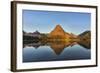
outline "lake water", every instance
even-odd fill
[[[87,43],[84,45],[81,44],[81,45],[75,42],[73,43],[69,44],[71,43],[48,43],[44,44],[42,43],[38,43],[24,44],[23,51],[23,62],[26,62],[24,63],[28,62],[32,62],[47,61],[54,61],[69,60],[80,60],[87,59],[91,59],[91,50],[89,46],[91,45],[88,45],[87,47]]]

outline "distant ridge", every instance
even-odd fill
[[[77,36],[81,38],[84,39],[90,39],[91,37],[91,31],[86,31],[82,33]]]

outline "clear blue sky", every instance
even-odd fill
[[[37,30],[42,33],[48,33],[52,31],[58,23],[59,24],[60,24],[65,31],[67,32],[76,34],[76,35],[81,33],[87,30],[90,30],[91,28],[90,29],[91,25],[91,15],[90,13],[86,13],[72,12],[66,12],[50,11],[43,11],[27,10],[23,10],[23,15],[22,13],[23,17],[22,15],[23,19],[22,22],[23,26],[23,30],[27,32],[33,32]]]

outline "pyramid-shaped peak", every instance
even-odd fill
[[[60,24],[57,24],[56,27],[62,28]]]
[[[59,26],[62,27],[60,26],[62,25],[58,24],[55,26]]]
[[[56,38],[63,39],[61,38],[65,39],[63,38],[69,38],[70,36],[70,34],[66,33],[63,29],[59,23],[57,26],[56,24],[56,27],[50,32],[49,37],[54,38],[58,39]]]
[[[55,30],[59,30],[64,31],[60,24],[58,24],[57,26],[56,24]]]

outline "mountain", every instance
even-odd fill
[[[85,48],[90,49],[91,47],[91,31],[86,31],[78,35],[78,37],[80,40],[79,39],[78,44],[84,46]]]
[[[36,30],[36,31],[32,33],[34,34],[40,34],[40,32]]]
[[[90,31],[86,31],[78,35],[79,38],[84,39],[90,39],[91,37],[91,32]]]
[[[71,38],[76,39],[77,39],[77,35],[76,35],[72,33],[70,33],[71,37]]]
[[[49,35],[49,37],[61,39],[68,38],[70,37],[70,34],[64,31],[62,27],[58,24],[57,26],[56,24],[56,28],[55,26],[54,30],[51,31]]]

